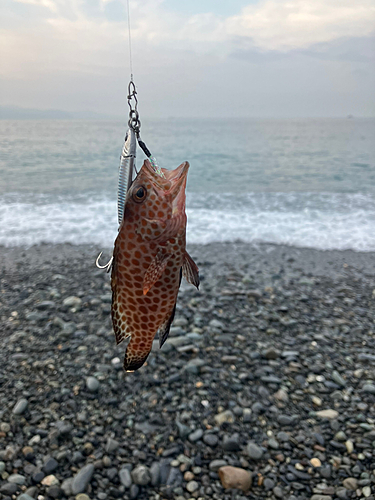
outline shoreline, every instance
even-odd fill
[[[371,276],[375,275],[375,251],[337,250],[324,250],[270,243],[248,243],[241,241],[231,242],[214,242],[206,244],[187,244],[187,250],[203,262],[207,260],[215,264],[222,264],[229,261],[234,265],[242,265],[248,260],[274,267],[281,266],[294,268],[298,266],[302,271],[323,274],[340,274],[346,269],[350,268],[354,270]],[[103,261],[112,255],[112,248],[89,244],[89,245],[65,243],[58,244],[43,243],[30,246],[0,246],[1,262],[1,268],[11,269],[19,263],[34,265],[63,263],[73,259],[96,259],[99,253],[103,250]]]

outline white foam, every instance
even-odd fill
[[[188,243],[224,242],[238,240],[249,242],[264,242],[322,249],[351,249],[359,251],[375,251],[375,199],[371,195],[326,193],[251,193],[240,196],[229,194],[213,194],[205,195],[188,193]],[[92,244],[111,248],[117,233],[116,210],[116,200],[89,194],[77,196],[63,196],[52,198],[42,194],[38,197],[19,200],[17,195],[9,195],[0,199],[0,244],[7,246],[27,246],[44,242],[52,243]]]

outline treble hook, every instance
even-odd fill
[[[113,259],[113,255],[106,265],[103,266],[99,264],[99,261],[101,257],[103,252],[100,252],[100,253],[97,258],[95,263],[97,268],[102,269],[106,269],[106,271],[108,274],[110,270],[112,265]]]

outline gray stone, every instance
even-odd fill
[[[223,330],[225,327],[224,323],[216,319],[212,319],[209,323],[209,326],[213,328]]]
[[[345,441],[347,440],[347,436],[346,435],[343,431],[340,431],[336,433],[335,438],[336,441]]]
[[[222,446],[225,451],[236,451],[240,450],[239,437],[239,435],[240,434],[236,433],[231,436],[224,435]]]
[[[199,488],[199,484],[196,481],[192,480],[187,483],[186,488],[189,493],[193,493],[194,492]]]
[[[204,434],[203,438],[203,442],[209,446],[211,447],[215,447],[218,443],[218,437],[216,434],[208,433],[209,434]]]
[[[72,463],[76,464],[81,462],[85,460],[85,458],[81,452],[79,451],[74,451],[71,459]]]
[[[270,384],[279,384],[281,383],[281,379],[278,377],[274,375],[265,375],[267,376],[262,376],[261,379],[264,382]]]
[[[375,385],[368,383],[370,384],[365,384],[362,389],[363,391],[371,394],[375,394]]]
[[[277,417],[277,420],[280,425],[286,426],[291,425],[294,421],[293,417],[286,415],[282,414]]]
[[[17,495],[17,500],[34,500],[34,498],[29,495],[25,493],[22,494],[18,496]]]
[[[61,499],[64,494],[63,490],[57,485],[52,485],[47,488],[47,493],[48,497],[55,499]]]
[[[65,479],[61,485],[61,489],[64,491],[65,495],[66,496],[68,497],[72,495],[72,490],[73,478],[67,478],[69,479]]]
[[[44,478],[45,476],[44,472],[40,471],[37,470],[32,476],[32,479],[35,484],[37,484],[41,482]]]
[[[336,490],[336,496],[341,500],[346,500],[348,499],[347,492],[348,490],[345,488],[340,488]]]
[[[268,442],[268,446],[273,449],[279,449],[279,443],[274,438],[270,438]]]
[[[19,485],[25,485],[26,483],[26,477],[22,475],[18,474],[12,474],[8,477],[7,481],[10,483],[13,483]]]
[[[288,442],[290,438],[288,434],[286,432],[282,431],[280,431],[279,433],[278,431],[277,438],[278,440],[284,442]]]
[[[338,371],[334,370],[332,373],[332,377],[333,381],[339,385],[340,386],[344,387],[346,384],[346,380],[340,375]]]
[[[42,470],[48,475],[55,471],[58,468],[59,464],[54,458],[50,457],[48,457],[45,461],[43,465]]]
[[[216,472],[222,467],[228,465],[226,461],[222,459],[215,459],[209,463],[209,469],[214,472]]]
[[[74,307],[76,308],[81,306],[82,302],[82,301],[79,297],[71,296],[66,298],[63,301],[63,305],[66,306],[70,307]]]
[[[265,352],[264,350],[263,355],[266,359],[273,360],[277,359],[280,355],[280,351],[277,350],[272,347],[269,347]]]
[[[130,472],[128,469],[125,468],[120,470],[119,475],[120,481],[122,485],[126,488],[130,488],[131,484],[132,484],[132,480]]]
[[[89,376],[88,378],[87,376],[86,383],[87,389],[92,392],[96,392],[98,391],[100,386],[100,382],[94,377],[93,376]]]
[[[61,420],[59,421],[57,421],[55,425],[58,430],[60,435],[62,436],[66,436],[69,435],[72,430],[72,426],[69,422]]]
[[[249,408],[244,408],[243,411],[243,416],[242,414],[243,422],[246,423],[247,423],[251,421],[251,409]]]
[[[118,441],[112,438],[108,438],[106,445],[105,450],[107,453],[112,453],[118,449],[120,444]]]
[[[182,484],[182,475],[178,468],[176,467],[171,467],[169,471],[168,477],[166,483],[168,485],[176,487]]]
[[[151,484],[153,486],[158,486],[158,485],[160,481],[160,467],[159,463],[155,462],[150,466]]]
[[[331,476],[331,467],[332,466],[328,465],[327,466],[320,468],[319,472],[322,477],[326,479],[329,479]]]
[[[72,484],[72,495],[76,495],[79,493],[83,493],[86,489],[91,480],[94,473],[94,464],[86,464],[83,468],[79,470],[77,474],[74,478]]]
[[[19,489],[17,484],[8,482],[7,482],[0,486],[0,492],[6,495],[11,495],[15,494],[18,489]]]
[[[203,435],[203,430],[201,429],[197,429],[189,435],[188,439],[190,440],[188,441],[194,442],[198,441]]]
[[[332,497],[328,495],[319,494],[315,494],[309,499],[312,500],[332,500]]]
[[[32,311],[34,312],[27,313],[25,317],[26,317],[26,320],[31,321],[41,321],[47,317],[46,313],[42,313],[36,312]]]
[[[283,351],[281,355],[283,358],[296,357],[300,356],[298,351],[294,351],[290,350],[291,351],[285,350],[287,351]]]
[[[134,483],[141,486],[144,486],[150,483],[151,479],[150,473],[148,468],[146,466],[142,465],[138,465],[131,473],[132,478]]]
[[[39,310],[43,310],[55,308],[56,306],[55,302],[46,300],[36,304],[36,308]]]
[[[176,424],[178,429],[179,435],[179,436],[181,439],[185,439],[189,434],[190,432],[190,428],[187,426],[176,420]]]
[[[16,415],[20,415],[24,413],[26,410],[28,406],[28,401],[25,399],[23,398],[19,400],[14,407],[12,412]]]
[[[132,484],[129,495],[130,495],[130,499],[133,500],[137,498],[139,494],[140,490],[139,486],[135,484]]]
[[[250,458],[254,460],[259,460],[263,456],[263,452],[261,448],[253,442],[249,442],[247,445],[247,453]]]
[[[281,487],[277,486],[276,485],[273,489],[273,492],[276,498],[284,499],[284,493]]]
[[[197,374],[199,373],[201,368],[206,364],[205,360],[198,358],[193,358],[185,365],[184,370],[188,372],[193,374]]]
[[[263,487],[267,490],[266,491],[273,489],[275,486],[275,482],[269,478],[266,478],[263,483]]]
[[[38,488],[36,486],[32,486],[28,488],[24,491],[24,493],[33,498],[36,498],[38,493]]]

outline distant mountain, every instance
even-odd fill
[[[0,106],[0,119],[33,119],[37,120],[42,119],[76,119],[97,120],[118,119],[122,119],[117,116],[106,115],[89,111],[79,112],[68,112],[60,110],[45,110],[24,108],[13,106]]]

